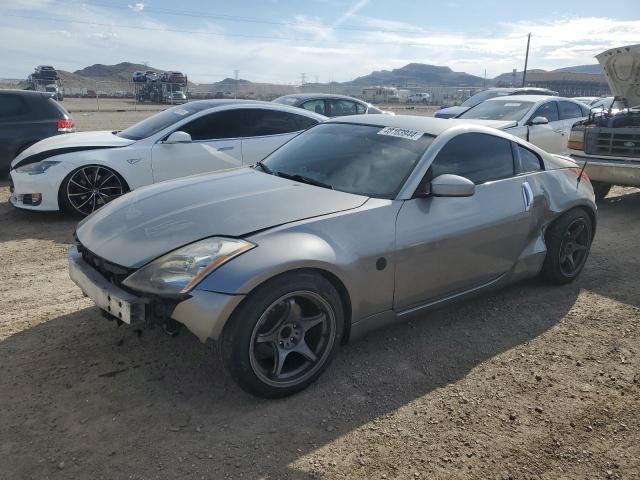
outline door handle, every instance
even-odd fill
[[[529,211],[533,203],[534,199],[533,193],[531,188],[528,182],[524,182],[523,184],[522,182],[522,190],[525,207],[525,211]]]
[[[555,133],[560,133],[564,135],[564,130],[562,129],[558,129],[560,130],[554,130]]]
[[[226,147],[221,147],[216,150],[218,151],[227,151],[232,150],[235,148],[232,146],[224,146]]]

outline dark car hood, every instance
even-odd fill
[[[78,240],[91,252],[109,261],[125,267],[137,268],[162,255],[179,247],[210,236],[240,237],[256,231],[299,220],[355,208],[365,203],[368,197],[340,192],[296,182],[257,171],[251,168],[241,168],[218,173],[193,176],[161,183],[136,190],[108,204],[79,224],[76,232]]]

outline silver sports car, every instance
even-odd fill
[[[69,257],[71,279],[110,317],[129,324],[160,321],[171,334],[182,324],[203,341],[217,339],[225,363],[240,387],[264,398],[288,395],[307,387],[328,366],[339,345],[374,328],[404,320],[468,295],[538,274],[559,285],[577,278],[586,261],[595,229],[596,209],[591,183],[572,160],[551,155],[508,133],[463,121],[404,116],[362,115],[333,119],[302,133],[255,166],[189,177],[140,188],[112,202],[80,223]]]

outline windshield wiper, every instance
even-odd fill
[[[255,164],[254,168],[256,167],[260,167],[265,173],[273,175],[274,174],[272,170],[261,161]]]
[[[333,190],[333,186],[323,182],[316,180],[315,179],[298,174],[291,174],[283,172],[275,172],[275,175],[292,180],[316,186]]]

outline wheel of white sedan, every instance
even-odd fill
[[[64,210],[82,217],[86,216],[130,190],[123,178],[116,172],[109,168],[98,165],[87,165],[79,168],[70,173],[61,184],[59,195],[60,204]]]
[[[224,330],[220,344],[222,357],[233,378],[246,392],[266,398],[275,398],[290,395],[303,389],[318,378],[330,362],[342,337],[344,325],[344,316],[340,296],[333,285],[321,275],[303,271],[279,276],[262,285],[252,292],[233,315]]]

